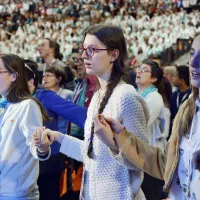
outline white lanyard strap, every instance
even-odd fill
[[[180,93],[178,92],[176,100],[177,104],[177,108],[179,108],[182,103],[183,103],[186,98],[188,94],[186,93],[183,97],[180,103],[179,101]]]

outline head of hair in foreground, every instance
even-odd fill
[[[105,95],[100,104],[99,108],[98,113],[102,113],[114,89],[117,85],[121,79],[125,69],[125,62],[128,56],[126,44],[123,32],[119,27],[111,25],[95,25],[90,27],[86,30],[84,32],[83,42],[83,46],[84,46],[84,42],[87,35],[91,35],[96,37],[99,41],[107,50],[106,50],[108,55],[110,55],[111,59],[110,58],[110,63],[107,63],[108,67],[111,66],[110,74],[106,91]],[[92,148],[92,144],[94,135],[94,124],[92,125],[91,134],[91,138],[88,150],[88,156],[91,157]],[[88,57],[85,59],[93,59],[89,57]]]
[[[9,90],[8,88],[7,97],[8,101],[12,103],[17,103],[27,99],[33,99],[39,106],[43,115],[43,119],[46,120],[48,120],[48,116],[39,101],[31,96],[28,86],[28,83],[26,73],[24,60],[18,56],[13,54],[0,54],[0,58],[2,61],[6,69],[9,73],[10,74],[15,77],[15,79],[11,84]]]

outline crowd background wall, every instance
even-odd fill
[[[161,65],[168,65],[190,49],[191,41],[200,31],[200,23],[199,0],[139,0],[103,0],[99,1],[89,0],[41,0],[43,1],[35,0],[32,1],[28,0],[23,1],[15,0],[0,0],[0,52],[7,53],[14,53],[26,59],[31,59],[37,61],[41,66],[42,62],[39,56],[37,49],[42,39],[47,37],[52,38],[59,42],[61,47],[61,51],[63,54],[63,61],[68,63],[73,62],[73,53],[77,52],[83,30],[91,24],[98,23],[111,23],[120,26],[124,31],[127,42],[129,53],[129,64],[133,65],[139,61],[149,57],[158,57],[161,61]]]

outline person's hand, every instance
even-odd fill
[[[53,131],[49,129],[45,129],[43,133],[42,134],[42,139],[47,137],[50,138],[51,141],[56,141],[60,143],[62,143],[63,137],[64,139],[64,134],[60,132],[56,131]]]
[[[49,137],[48,134],[43,134],[45,131],[46,130],[45,127],[39,127],[41,128],[37,128],[35,133],[32,134],[32,141],[35,146],[37,146],[39,151],[44,152],[45,152],[49,151],[49,147],[53,142],[54,141],[52,136]]]
[[[104,117],[104,119],[111,127],[113,131],[117,134],[118,134],[126,128],[117,120],[111,119],[113,118],[108,118]]]
[[[200,150],[199,150],[195,152],[194,151],[192,159],[192,163],[195,169],[198,169],[196,170],[200,171]]]
[[[94,119],[94,132],[99,139],[105,144],[112,149],[112,150],[117,151],[119,150],[118,146],[114,137],[114,133],[110,126],[106,121],[103,115],[97,115]]]

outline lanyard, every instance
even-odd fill
[[[75,93],[73,98],[73,102],[76,103],[77,99],[80,94],[80,93],[83,89],[83,87],[82,87],[84,83],[83,82],[79,82],[81,83],[78,83],[75,89],[75,92],[73,93]]]
[[[183,97],[180,103],[179,101],[180,97],[180,93],[178,92],[176,100],[177,106],[178,109],[180,106],[184,101],[186,99],[188,94],[186,93]]]

